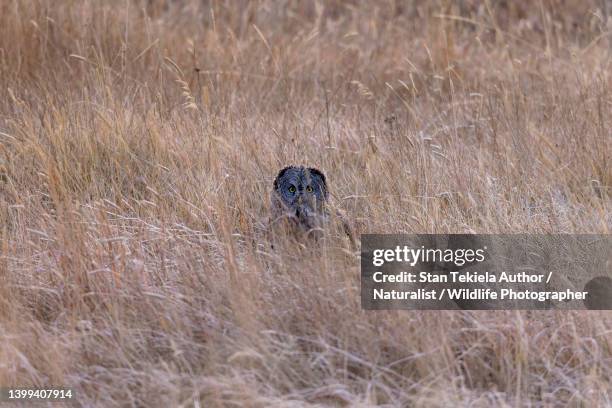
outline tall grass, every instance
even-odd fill
[[[612,406],[612,316],[605,312],[364,312],[359,305],[359,263],[341,234],[333,235],[323,248],[269,247],[264,229],[272,180],[280,167],[292,163],[313,165],[327,173],[334,206],[347,213],[356,232],[417,233],[609,233],[612,222],[611,120],[610,5],[602,1],[379,1],[315,1],[7,0],[0,7],[0,386],[73,386],[81,406],[300,406],[304,405],[507,406]]]

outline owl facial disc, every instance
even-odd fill
[[[325,202],[327,201],[328,194],[326,180],[324,174],[317,169],[300,166],[289,166],[281,170],[278,174],[274,182],[274,191],[278,200],[287,214],[296,217],[299,223],[310,228],[315,224],[315,220],[318,216],[323,215]]]

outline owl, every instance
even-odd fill
[[[325,175],[320,171],[313,168],[290,166],[281,169],[274,181],[272,197],[272,207],[274,216],[287,219],[305,231],[321,228],[327,216],[326,203],[328,199],[328,191]]]
[[[272,224],[282,223],[294,231],[317,239],[329,225],[332,218],[341,220],[343,228],[354,246],[354,240],[352,230],[342,215],[337,211],[332,212],[336,217],[331,217],[329,206],[329,196],[328,187],[325,175],[319,169],[301,166],[289,166],[280,170],[274,181],[271,200],[272,212]]]

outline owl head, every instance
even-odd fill
[[[273,202],[274,207],[281,210],[285,214],[297,220],[299,224],[309,229],[317,226],[317,220],[325,213],[325,204],[328,197],[328,193],[326,179],[322,172],[314,168],[308,168],[301,166],[291,166],[281,169],[274,181]]]

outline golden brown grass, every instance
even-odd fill
[[[315,165],[327,174],[336,206],[349,215],[358,232],[414,233],[459,232],[609,233],[612,220],[611,184],[612,18],[606,1],[441,1],[314,1],[5,0],[0,7],[0,386],[74,386],[80,405],[111,406],[489,406],[612,406],[612,314],[601,312],[363,312],[359,303],[359,264],[339,234],[320,250],[271,251],[260,230],[268,210],[268,193],[277,169],[289,163]]]

